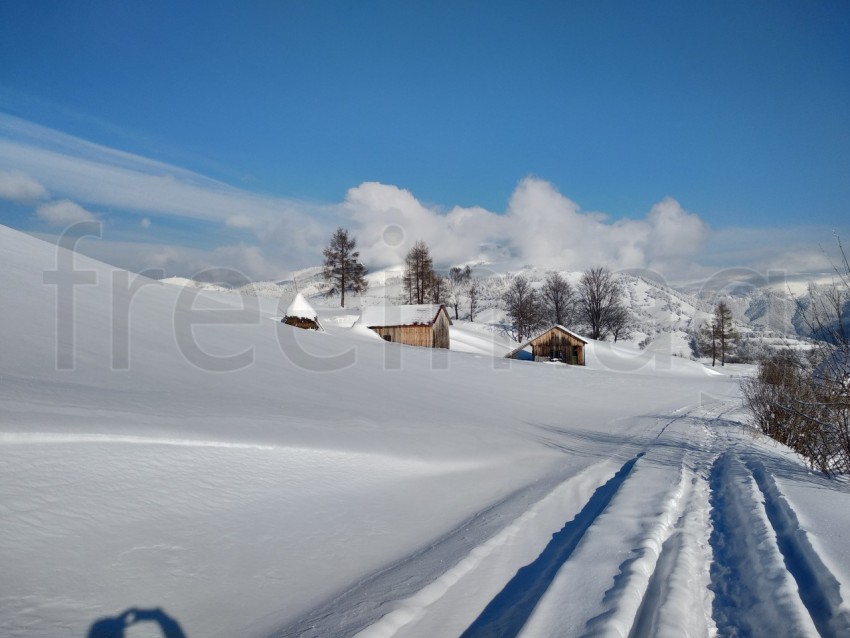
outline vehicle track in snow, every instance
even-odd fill
[[[775,636],[780,635],[838,637],[850,635],[850,618],[842,605],[839,584],[814,550],[795,513],[779,491],[772,476],[761,463],[731,451],[721,454],[713,466],[711,474],[713,531],[711,537],[714,558],[711,568],[711,588],[714,593],[714,618],[720,636]]]
[[[588,530],[607,507],[627,478],[638,460],[645,453],[640,453],[623,465],[609,481],[597,489],[581,511],[556,534],[535,561],[519,570],[462,635],[462,638],[514,636],[522,629],[535,607],[551,584],[562,565],[568,560]]]
[[[572,500],[548,496],[486,543],[455,564],[428,586],[388,605],[387,615],[362,630],[365,637],[448,635],[529,638],[552,635],[646,637],[717,636],[850,636],[850,616],[841,598],[840,586],[818,555],[768,469],[735,432],[741,425],[724,417],[737,407],[724,400],[713,400],[694,409],[655,417],[640,446],[624,464],[601,463],[588,469],[585,477],[571,477],[552,491],[573,494]],[[529,533],[531,522],[544,512],[549,517],[570,502],[573,512],[534,558],[516,564],[513,572],[493,570],[493,563],[505,562],[516,540]],[[475,598],[480,605],[464,624],[447,623],[440,609],[457,610],[456,601]],[[489,598],[482,600],[478,588],[493,575],[502,579]]]
[[[719,417],[706,415],[703,408],[656,418],[656,436],[649,441],[629,480],[611,500],[608,510],[598,517],[570,562],[565,565],[519,635],[530,637],[556,635],[594,636],[674,636],[707,634],[707,624],[700,610],[706,608],[703,580],[707,585],[708,576],[695,575],[693,565],[705,564],[707,489],[698,471],[705,461],[713,436],[705,422]],[[697,631],[677,624],[682,608],[695,610]],[[589,580],[580,575],[595,572],[597,576]]]
[[[656,417],[643,438],[643,448],[597,485],[574,516],[566,521],[536,558],[516,571],[462,630],[448,635],[500,637],[522,635],[628,635],[632,626],[638,627],[631,635],[662,635],[654,630],[670,624],[665,618],[666,603],[706,607],[707,567],[704,581],[695,586],[691,567],[695,561],[707,565],[707,482],[691,468],[701,465],[708,467],[705,451],[713,436],[704,423],[722,417],[699,407],[697,419],[689,410]],[[586,561],[602,554],[626,556],[624,561],[610,565],[610,584],[576,590],[571,568],[578,574],[587,569]],[[405,636],[434,635],[408,613],[393,613],[363,634],[370,636]],[[666,440],[668,430],[693,427],[706,440],[683,446]],[[675,580],[691,582],[675,594],[665,589],[665,582]],[[468,595],[450,588],[440,594],[446,598]],[[618,547],[606,547],[607,542],[619,534],[623,537]],[[576,592],[581,594],[589,605],[575,605]],[[556,610],[550,619],[540,610],[548,607]],[[573,555],[584,546],[584,556],[576,560]],[[434,609],[419,609],[415,614],[434,613]],[[635,471],[645,478],[632,481]],[[398,623],[387,621],[396,614]],[[671,630],[667,635],[683,635]],[[584,566],[571,567],[584,560]],[[701,617],[703,628],[708,622]]]

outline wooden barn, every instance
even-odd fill
[[[559,361],[574,365],[585,365],[585,347],[588,342],[559,324],[537,336],[527,341],[507,354],[505,358],[522,358],[523,354],[527,355],[526,348],[531,347],[530,357],[536,361]]]
[[[287,309],[284,316],[282,323],[303,329],[322,330],[316,311],[299,292]]]
[[[449,327],[452,323],[444,305],[440,304],[421,304],[419,305],[385,306],[372,306],[364,309],[357,324],[365,326],[380,335],[384,340],[409,345],[434,348],[449,348]]]

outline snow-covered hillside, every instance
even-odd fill
[[[733,313],[743,352],[756,357],[777,348],[808,348],[804,335],[806,331],[798,306],[788,293],[775,283],[771,286],[757,287],[752,286],[715,290],[709,288],[689,294],[647,277],[623,273],[620,277],[626,295],[625,302],[630,311],[632,329],[630,335],[621,341],[621,345],[663,355],[693,358],[692,338],[704,322],[708,322],[718,301],[725,301]],[[332,321],[349,327],[364,306],[404,303],[401,266],[368,274],[369,288],[363,295],[347,297],[348,313],[338,312],[338,298],[326,296],[320,267],[297,272],[293,279],[281,282],[256,282],[234,291],[264,299],[263,306],[271,309],[270,300],[275,298],[283,309],[299,290],[317,307],[332,311],[335,317],[346,318]],[[508,352],[515,346],[501,298],[510,276],[525,276],[535,286],[541,286],[548,272],[529,266],[519,270],[500,272],[491,267],[479,266],[473,271],[481,281],[481,293],[474,325],[468,322],[468,300],[461,295],[458,314],[464,325],[480,337],[486,333],[491,343],[481,344],[487,353]],[[582,273],[562,271],[562,275],[576,287]],[[463,350],[462,339],[456,341],[456,348]],[[206,288],[209,284],[196,284]]]
[[[294,295],[247,296],[145,280],[0,226],[0,326],[0,636],[85,636],[98,620],[142,621],[167,614],[187,636],[537,636],[598,634],[647,636],[772,635],[848,635],[850,559],[843,532],[850,524],[850,487],[811,473],[788,451],[743,431],[737,367],[711,372],[698,363],[647,350],[591,343],[587,367],[526,363],[487,355],[500,337],[490,324],[455,324],[451,352],[404,347],[349,328],[357,311],[316,304],[325,332],[302,331],[279,323],[279,313]]]

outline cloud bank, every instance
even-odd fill
[[[291,270],[321,264],[323,248],[336,226],[346,227],[356,236],[363,260],[371,270],[400,265],[413,242],[424,239],[439,267],[467,263],[490,263],[505,267],[527,265],[576,271],[603,264],[613,269],[649,269],[672,281],[703,277],[725,260],[757,268],[776,261],[777,252],[767,233],[740,231],[749,239],[731,254],[736,231],[726,229],[724,242],[696,213],[688,212],[674,198],[664,197],[641,218],[612,220],[602,213],[584,211],[548,181],[528,176],[518,183],[504,211],[491,211],[478,207],[441,208],[422,203],[407,189],[371,181],[350,189],[341,203],[316,204],[246,191],[175,166],[96,144],[0,113],[0,198],[33,207],[32,219],[57,229],[74,222],[100,218],[105,224],[103,239],[86,241],[80,246],[91,255],[132,271],[163,267],[168,275],[192,276],[202,269],[234,268],[253,280],[284,278]],[[808,237],[805,245],[787,246],[782,254],[787,263],[813,268],[820,265]],[[89,209],[110,211],[96,217]],[[188,246],[185,228],[193,228]],[[180,224],[183,234],[172,229]]]
[[[528,176],[517,185],[504,214],[499,214],[480,208],[454,208],[446,213],[425,206],[409,192],[398,187],[376,183],[365,183],[348,191],[343,207],[360,237],[363,257],[380,266],[400,264],[410,246],[420,238],[432,247],[432,253],[437,263],[450,264],[472,261],[529,263],[540,267],[581,270],[592,264],[605,264],[615,269],[638,268],[669,270],[693,259],[710,233],[709,228],[697,215],[687,212],[673,198],[666,198],[654,206],[643,220],[623,219],[611,222],[604,215],[586,212],[546,181]],[[393,229],[393,240],[387,241],[386,230]],[[403,240],[397,243],[398,229],[402,230]]]
[[[78,222],[87,221],[96,221],[96,216],[76,203],[66,200],[62,200],[39,205],[36,209],[36,216],[50,225],[64,227]]]

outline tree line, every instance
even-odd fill
[[[611,336],[614,341],[630,337],[633,323],[625,301],[625,293],[622,283],[617,276],[605,267],[596,267],[584,271],[575,289],[559,272],[549,272],[541,286],[536,287],[523,276],[512,277],[501,297],[517,341],[525,341],[541,329],[555,324],[574,329],[580,327],[591,339],[603,340]]]
[[[481,280],[474,276],[470,266],[452,266],[444,276],[435,270],[428,246],[422,241],[417,241],[406,255],[402,281],[403,293],[408,304],[440,303],[446,305],[454,311],[455,319],[459,319],[461,300],[466,299],[469,310],[469,320],[473,320],[479,308],[482,290]],[[333,234],[328,245],[324,250],[323,275],[328,296],[339,295],[341,307],[345,307],[345,291],[360,294],[368,288],[367,269],[360,261],[359,253],[356,249],[356,238],[350,235],[348,230],[340,227]]]
[[[575,289],[559,272],[549,272],[541,286],[534,286],[523,276],[511,277],[500,297],[517,341],[523,341],[542,328],[555,324],[575,328],[580,326],[591,339],[603,340],[611,336],[614,341],[630,337],[632,321],[624,299],[624,291],[621,281],[607,268],[597,267],[584,271]],[[406,253],[402,278],[403,297],[408,304],[445,304],[453,313],[456,320],[460,318],[461,305],[465,300],[469,319],[473,321],[480,307],[483,290],[482,280],[475,276],[470,266],[454,266],[443,273],[436,270],[427,244],[420,239]],[[344,308],[346,291],[361,293],[367,289],[366,269],[360,261],[355,239],[345,228],[337,228],[324,252],[323,274],[329,295],[340,294],[340,305]]]

